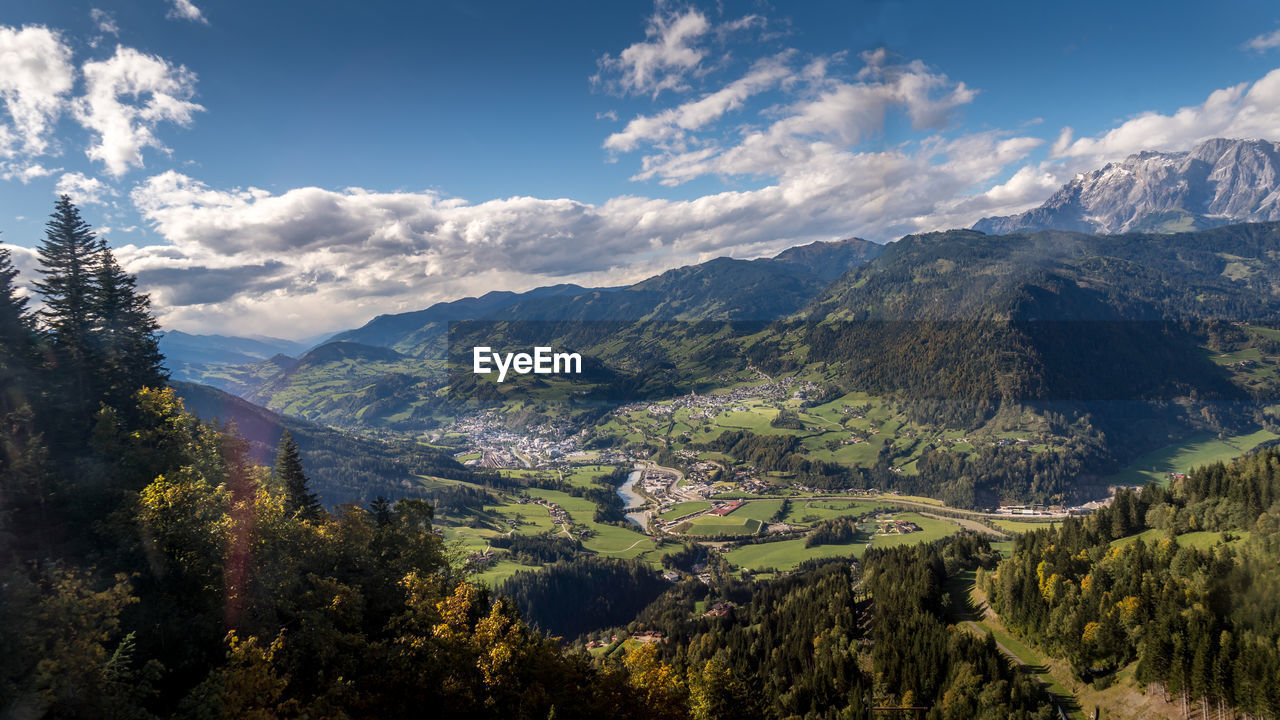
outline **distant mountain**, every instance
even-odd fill
[[[816,242],[787,249],[773,258],[777,262],[795,265],[804,269],[822,280],[829,282],[836,279],[845,273],[877,257],[885,249],[884,245],[854,237],[845,240],[830,242]]]
[[[218,335],[197,335],[174,330],[161,333],[159,344],[161,352],[165,355],[167,367],[176,374],[184,364],[246,364],[268,359],[278,354],[290,356],[300,353],[309,347],[308,341],[295,341],[266,337],[241,337]]]
[[[523,293],[495,291],[484,295],[435,304],[424,310],[378,316],[359,328],[341,332],[330,337],[326,342],[351,342],[374,346],[387,347],[411,354],[433,336],[440,335],[447,323],[480,318],[525,300],[549,297],[570,297],[585,293],[609,291],[586,289],[572,283],[537,288]]]
[[[327,507],[347,502],[366,503],[380,494],[389,498],[430,496],[430,491],[422,486],[420,474],[459,479],[474,479],[474,473],[457,463],[448,452],[413,442],[368,439],[292,417],[284,416],[212,387],[187,382],[173,382],[173,386],[187,409],[205,421],[234,424],[236,431],[248,440],[253,458],[262,465],[272,466],[281,435],[287,429],[298,443],[304,466],[312,481],[312,487]]]
[[[816,243],[782,252],[778,257],[750,261],[724,258],[674,269],[627,287],[586,289],[575,285],[549,286],[522,293],[502,292],[440,304],[415,312],[379,316],[362,327],[340,333],[298,358],[275,358],[238,366],[203,367],[199,379],[271,408],[335,426],[411,427],[429,417],[429,405],[423,404],[443,382],[450,324],[475,320],[454,339],[467,346],[487,344],[494,323],[508,325],[507,341],[528,339],[535,344],[555,342],[564,347],[588,347],[610,338],[616,351],[637,359],[638,322],[678,322],[683,328],[664,334],[662,347],[650,346],[643,358],[651,364],[676,359],[689,349],[681,344],[680,334],[702,332],[693,326],[702,321],[767,323],[797,312],[834,279],[881,253],[883,246],[856,238],[836,242]]]
[[[1142,152],[1072,179],[1039,207],[1017,215],[983,218],[972,228],[990,234],[1053,229],[1108,234],[1131,232],[1172,232],[1202,229],[1234,223],[1280,220],[1280,143],[1260,140],[1213,139],[1202,142],[1189,152]]]
[[[675,268],[625,288],[607,293],[593,292],[575,296],[525,300],[482,318],[486,320],[565,322],[592,321],[771,321],[798,311],[833,279],[877,256],[884,246],[854,238],[842,241],[815,243],[787,250],[771,259],[741,260],[723,257],[698,264]]]

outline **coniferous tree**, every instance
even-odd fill
[[[101,360],[98,370],[106,404],[116,408],[129,408],[133,405],[132,396],[143,387],[160,387],[167,383],[167,375],[162,365],[163,357],[159,350],[157,340],[158,324],[151,314],[148,295],[137,293],[135,279],[120,267],[109,248],[102,243],[95,272],[94,333],[94,347]]]
[[[45,307],[40,313],[43,328],[51,338],[60,402],[69,419],[87,421],[94,407],[95,389],[90,387],[91,368],[95,366],[92,338],[95,317],[96,291],[95,273],[100,262],[101,245],[68,196],[62,195],[46,225],[46,238],[38,249],[42,279],[33,283],[44,299]],[[79,440],[72,432],[67,441]]]
[[[374,517],[376,524],[380,527],[386,527],[390,525],[393,518],[392,511],[392,505],[388,499],[382,495],[378,495],[370,504],[369,508]]]
[[[40,405],[41,395],[37,371],[38,353],[32,318],[26,307],[26,298],[18,294],[16,269],[12,264],[10,251],[0,246],[0,528],[21,526],[24,534],[31,540],[46,527],[43,461],[43,447],[35,429],[34,409]]]
[[[27,310],[25,297],[19,296],[16,282],[17,270],[12,264],[10,251],[0,246],[0,415],[6,415],[30,402],[29,394],[33,389],[31,375],[33,369],[35,341],[31,316]]]
[[[274,470],[285,491],[285,509],[289,513],[308,520],[319,519],[322,509],[317,496],[309,490],[309,481],[304,472],[296,442],[287,430],[281,439]]]

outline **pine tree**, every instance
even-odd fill
[[[304,472],[297,445],[291,434],[286,430],[281,439],[275,465],[274,471],[285,490],[285,509],[289,513],[307,520],[318,520],[322,510],[318,497],[309,490],[309,481]]]
[[[68,418],[87,420],[96,406],[93,390],[90,386],[90,369],[96,365],[92,348],[91,335],[93,330],[96,287],[94,274],[99,264],[101,245],[68,196],[62,195],[46,225],[46,238],[39,248],[39,271],[45,278],[33,284],[43,297],[46,307],[40,312],[43,328],[51,338],[61,398]]]
[[[10,251],[0,246],[0,415],[5,415],[29,403],[29,395],[34,391],[32,373],[35,362],[35,341],[31,317],[26,308],[26,298],[17,294],[17,270],[12,264]]]
[[[371,503],[369,508],[374,517],[376,523],[378,527],[389,527],[392,521],[392,506],[390,502],[386,497],[379,495]]]
[[[95,272],[94,333],[94,348],[101,360],[98,371],[106,405],[125,410],[133,406],[133,394],[143,387],[162,387],[168,380],[157,341],[158,325],[151,313],[148,295],[137,293],[135,279],[121,269],[109,248],[102,243]]]

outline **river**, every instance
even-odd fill
[[[624,510],[639,508],[646,504],[646,500],[634,487],[643,475],[643,466],[636,465],[633,471],[629,474],[627,480],[617,489],[617,493],[624,503]],[[632,512],[626,514],[627,519],[647,532],[647,512]]]

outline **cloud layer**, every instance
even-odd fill
[[[803,242],[853,236],[888,242],[910,232],[967,226],[983,216],[1011,214],[1036,205],[1076,173],[1145,149],[1184,149],[1211,136],[1280,138],[1280,71],[1214,93],[1171,114],[1139,113],[1102,132],[1078,138],[1071,128],[966,128],[963,112],[983,99],[978,89],[923,62],[878,49],[858,54],[807,54],[795,48],[771,47],[743,60],[727,47],[733,38],[757,37],[767,23],[757,15],[723,20],[698,10],[659,5],[636,43],[599,59],[592,87],[646,105],[600,140],[601,160],[617,162],[636,184],[636,192],[592,204],[568,198],[508,197],[471,202],[438,193],[304,187],[276,190],[214,187],[187,172],[158,169],[127,187],[120,179],[166,149],[157,128],[193,123],[204,108],[194,102],[197,78],[181,65],[122,46],[105,58],[75,64],[65,39],[44,28],[0,29],[0,177],[24,183],[43,178],[84,205],[102,204],[112,225],[131,222],[116,206],[126,204],[163,239],[159,244],[118,246],[116,255],[151,293],[165,325],[186,330],[304,336],[360,324],[376,314],[416,309],[464,295],[562,282],[614,285],[721,255],[760,257]],[[104,169],[106,180],[37,161],[58,152],[53,129],[62,115],[81,123],[91,137],[85,154]],[[667,189],[710,179],[724,189],[696,196],[657,197]],[[177,17],[202,23],[198,8],[183,0],[171,1],[196,13]],[[30,265],[29,252],[14,259]]]

